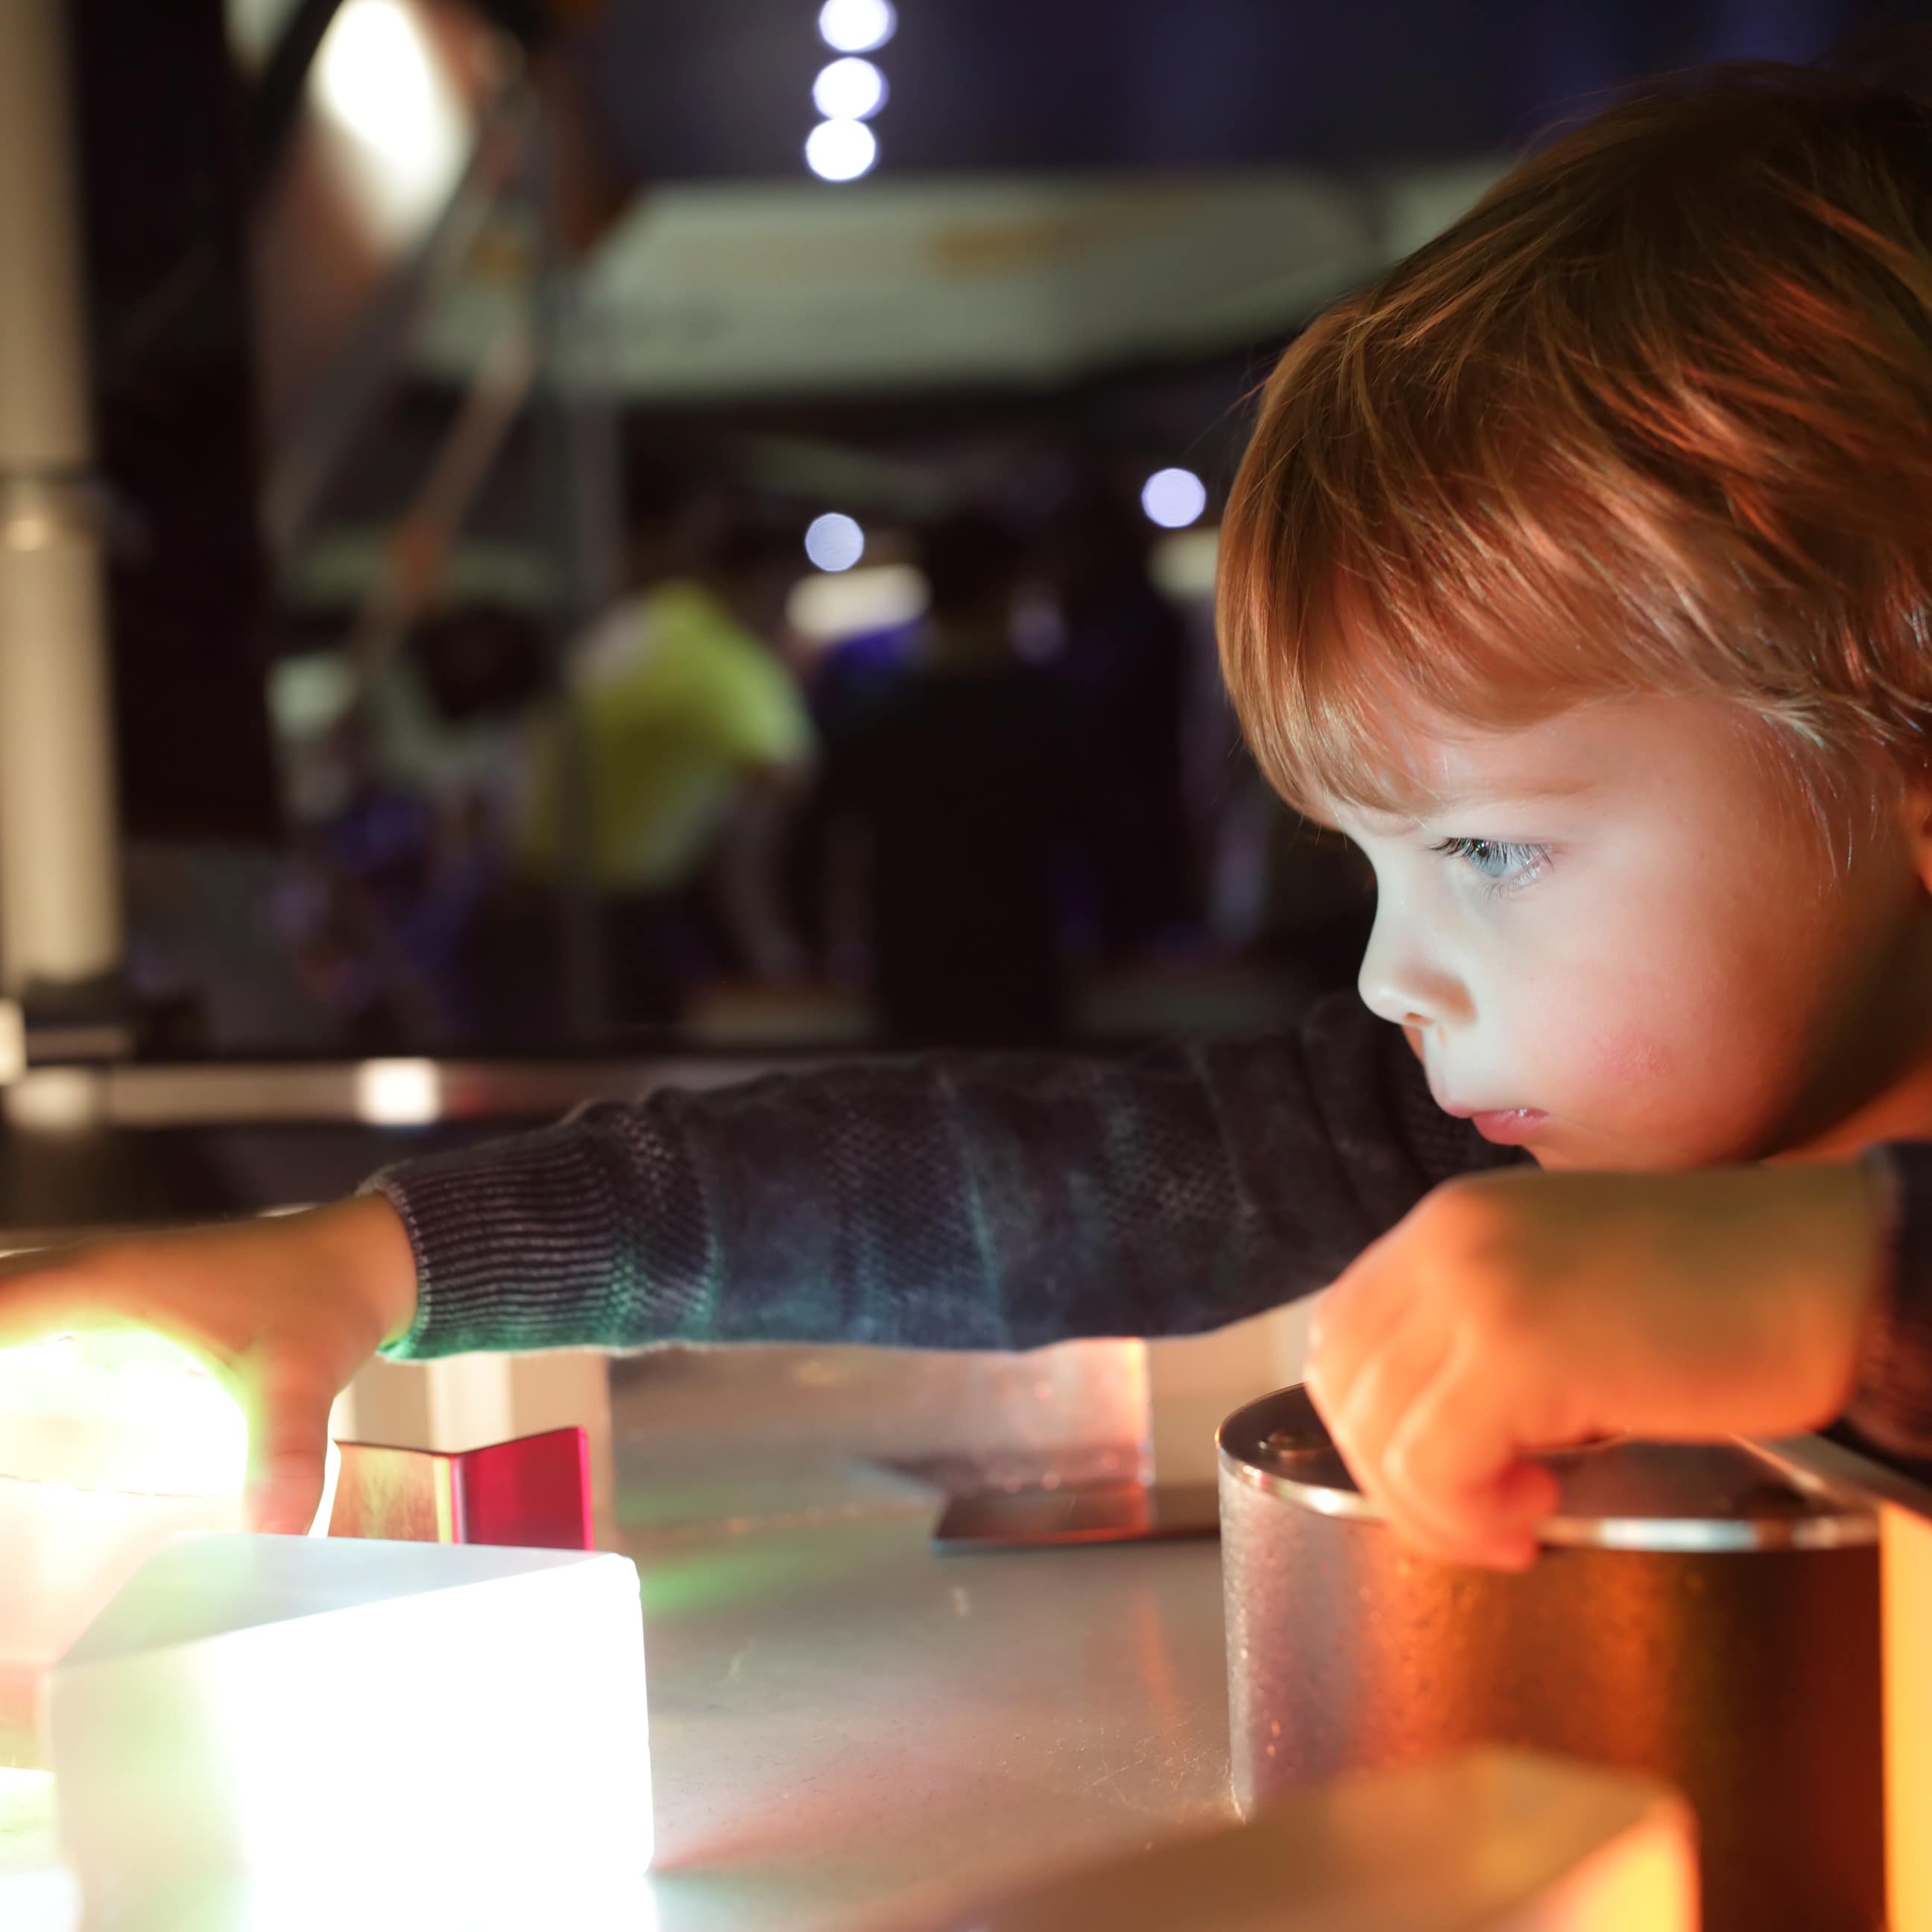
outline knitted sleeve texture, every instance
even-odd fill
[[[1017,1349],[1078,1336],[1179,1334],[1212,1328],[1318,1288],[1443,1178],[1516,1160],[1436,1109],[1401,1035],[1346,995],[1322,1004],[1297,1030],[1264,1038],[1177,1043],[1129,1057],[999,1054],[863,1060],[698,1092],[664,1088],[633,1104],[597,1103],[553,1127],[391,1167],[371,1180],[403,1217],[418,1262],[418,1316],[388,1354],[416,1359],[476,1350],[786,1340]]]

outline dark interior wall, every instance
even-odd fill
[[[1634,76],[1713,58],[1811,58],[1847,36],[1924,13],[1910,0],[898,0],[899,32],[880,56],[893,94],[878,124],[886,164],[892,170],[1220,166],[1280,162],[1349,166],[1378,160],[1503,151],[1520,146],[1552,118]],[[582,72],[614,158],[637,179],[797,173],[800,146],[813,122],[809,82],[823,59],[808,0],[614,0],[580,42]]]
[[[70,0],[100,464],[113,506],[110,602],[123,825],[134,837],[253,838],[274,834],[278,808],[258,643],[264,574],[256,522],[256,464],[245,231],[246,184],[239,94],[218,0]]]

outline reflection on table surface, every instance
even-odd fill
[[[913,1925],[1037,1872],[1144,1846],[1179,1825],[1230,1816],[1218,1546],[1210,1541],[938,1556],[928,1545],[930,1502],[867,1499],[874,1477],[841,1494],[825,1486],[826,1520],[800,1521],[794,1492],[784,1526],[639,1540],[630,1546],[644,1573],[659,1851],[653,1888],[662,1932]]]

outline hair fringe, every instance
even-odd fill
[[[1316,320],[1260,387],[1258,422],[1224,521],[1218,611],[1224,673],[1250,745],[1268,779],[1289,799],[1378,804],[1413,798],[1421,782],[1404,753],[1418,724],[1508,728],[1591,698],[1650,693],[1723,700],[1780,743],[1822,823],[1875,759],[1922,763],[1932,696],[1932,111],[1906,91],[1830,69],[1752,64],[1666,78],[1533,152],[1446,232]],[[1932,30],[1919,35],[1932,82]]]

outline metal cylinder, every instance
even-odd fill
[[[86,333],[62,0],[0,0],[0,976],[8,994],[104,980],[118,968],[122,945],[115,792],[100,530],[93,508]]]
[[[1291,1388],[1238,1410],[1220,1432],[1221,1505],[1235,1796],[1244,1811],[1289,1788],[1493,1743],[1522,1746],[1661,1777],[1685,1794],[1697,1815],[1706,1932],[1875,1932],[1885,1917],[1878,1585],[1876,1520],[1864,1509],[1798,1491],[1743,1449],[1617,1444],[1556,1459],[1564,1498],[1531,1570],[1507,1574],[1440,1564],[1408,1551],[1353,1484],[1304,1390]]]

